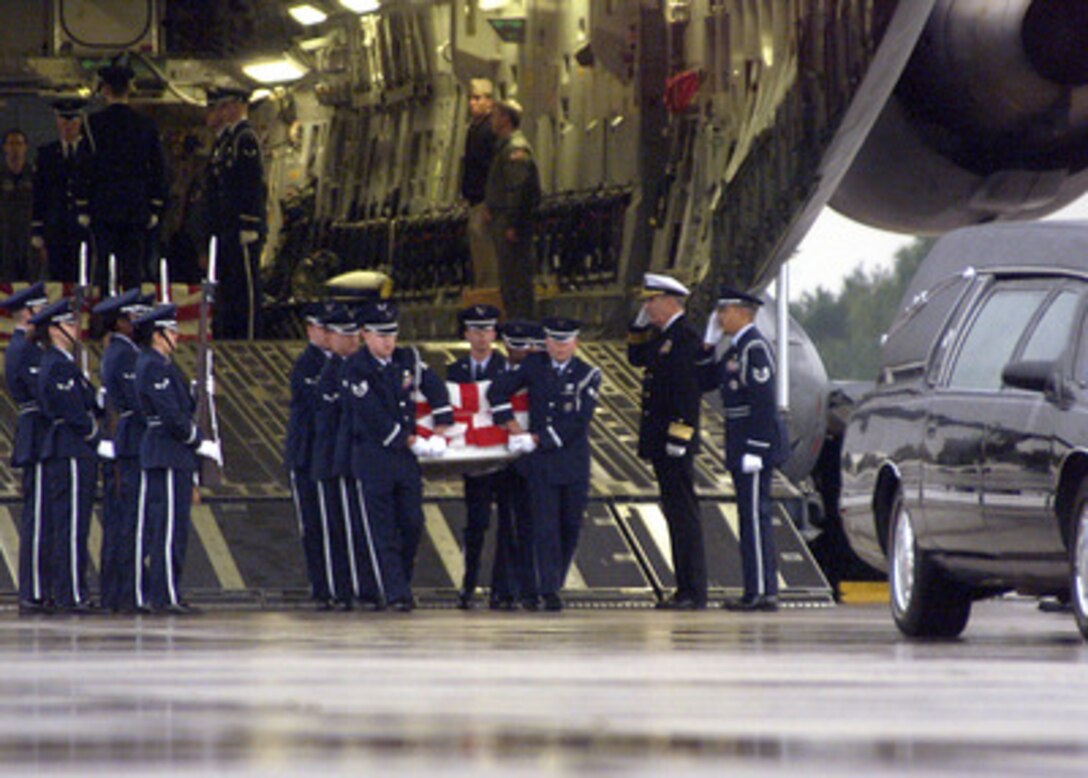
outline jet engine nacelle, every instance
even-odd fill
[[[930,235],[981,221],[1036,218],[1065,206],[1088,189],[1088,2],[1080,0],[939,0],[901,80],[830,204],[855,219],[880,228]]]

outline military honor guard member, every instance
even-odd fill
[[[754,324],[755,315],[762,302],[758,297],[724,286],[719,291],[716,311],[711,315],[704,337],[703,354],[699,360],[700,384],[704,390],[720,389],[725,420],[725,464],[734,482],[739,519],[744,591],[741,599],[725,601],[724,608],[743,611],[772,611],[777,609],[777,570],[772,523],[771,486],[773,468],[783,463],[788,455],[788,445],[776,404],[775,362],[772,348]],[[716,359],[716,347],[725,335],[731,339],[720,359]]]
[[[135,590],[138,608],[173,614],[186,614],[194,610],[181,598],[180,583],[187,545],[193,489],[198,455],[222,462],[219,441],[203,440],[194,418],[196,405],[187,381],[172,359],[179,337],[175,304],[165,303],[152,308],[134,321],[139,339],[147,344],[136,360],[135,388],[140,410],[146,420],[147,428],[140,445],[141,483],[136,537]],[[149,578],[145,600],[143,562],[145,555],[150,559]]]
[[[34,187],[31,245],[45,256],[48,278],[55,281],[76,282],[80,244],[89,238],[89,180],[92,151],[83,129],[85,101],[78,98],[65,98],[52,102],[59,139],[39,147],[37,151],[37,175]]]
[[[135,342],[133,320],[149,310],[154,302],[154,297],[135,288],[99,302],[91,311],[100,316],[109,334],[100,369],[115,460],[103,464],[103,493],[102,508],[103,530],[100,571],[101,607],[114,611],[135,611],[137,604],[135,593],[136,533],[141,471],[139,453],[146,424],[138,406],[135,383],[137,359],[141,349]]]
[[[421,468],[416,457],[440,454],[445,440],[442,435],[454,419],[446,386],[422,360],[415,348],[397,347],[397,309],[394,303],[384,301],[368,304],[362,312],[364,347],[346,363],[344,375],[347,421],[351,426],[351,472],[356,480],[359,511],[369,525],[376,553],[375,566],[384,603],[397,611],[410,611],[415,606],[411,588],[415,559],[423,528]],[[416,434],[416,402],[412,395],[418,388],[431,406],[435,425],[433,436],[426,440]]]
[[[508,371],[495,381],[488,393],[496,423],[506,425],[512,434],[510,448],[527,456],[527,469],[534,524],[534,542],[539,592],[546,610],[559,611],[563,606],[560,592],[575,553],[588,497],[590,457],[589,428],[598,398],[601,373],[576,356],[580,323],[571,319],[547,318],[544,322],[546,353],[529,354],[516,370]],[[529,395],[529,430],[525,432],[514,418],[510,398],[520,388],[527,388]]]
[[[44,284],[39,282],[14,293],[0,303],[0,308],[7,310],[14,319],[14,328],[4,355],[4,375],[7,388],[17,408],[18,413],[12,445],[11,466],[22,470],[21,482],[23,503],[20,525],[19,585],[19,606],[21,614],[46,611],[50,605],[51,539],[46,536],[43,465],[40,456],[40,446],[45,433],[45,423],[38,399],[38,377],[42,350],[35,341],[35,326],[28,321],[48,303]]]
[[[509,535],[512,531],[508,494],[504,487],[505,469],[496,472],[463,476],[466,513],[466,524],[463,537],[465,570],[461,588],[458,594],[458,606],[463,609],[471,609],[479,575],[480,562],[493,505],[497,507],[498,521],[496,550],[491,579],[491,603],[494,608],[507,607],[515,602],[510,577],[514,561],[506,556],[511,549]],[[508,369],[505,357],[494,348],[500,311],[494,306],[478,304],[459,311],[458,318],[462,335],[470,345],[470,353],[452,362],[447,371],[447,381],[457,383],[493,381]]]
[[[642,384],[642,413],[640,421],[638,455],[650,462],[659,485],[662,507],[669,529],[676,586],[675,595],[660,602],[658,607],[683,610],[704,609],[707,601],[707,575],[700,513],[694,486],[693,456],[697,453],[701,392],[695,361],[702,356],[699,337],[691,327],[685,314],[685,302],[690,293],[684,285],[665,275],[646,273],[641,294],[645,301],[628,333],[628,357],[631,364],[644,369]]]
[[[88,557],[87,545],[95,490],[97,456],[112,457],[111,445],[101,437],[94,389],[75,361],[75,346],[79,338],[80,321],[71,299],[63,298],[46,307],[30,319],[47,345],[39,366],[38,393],[43,415],[47,422],[41,453],[45,483],[44,494],[47,536],[51,535],[52,579],[50,590],[55,609],[62,612],[84,613],[92,611],[86,584]]]
[[[229,303],[217,306],[215,327],[216,337],[222,339],[252,339],[260,333],[260,313],[262,293],[259,270],[262,243],[266,232],[266,192],[263,177],[263,162],[259,140],[247,117],[248,89],[223,87],[207,89],[209,122],[218,132],[208,169],[207,192],[208,219],[218,243],[218,264],[221,269],[220,300]]]
[[[153,120],[133,110],[129,103],[134,72],[126,62],[118,61],[99,70],[100,90],[106,102],[106,108],[90,116],[87,122],[87,135],[93,151],[89,167],[89,201],[91,224],[95,242],[96,264],[92,281],[103,288],[107,286],[108,258],[112,253],[117,259],[118,283],[125,290],[139,286],[142,281],[151,278],[150,269],[145,267],[148,241],[161,220],[166,198],[165,166],[158,129]]]

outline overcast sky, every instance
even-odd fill
[[[813,292],[821,286],[831,292],[838,293],[842,287],[843,280],[860,265],[870,272],[878,268],[891,268],[896,250],[913,241],[911,236],[877,230],[852,221],[826,207],[790,262],[790,301],[797,302],[805,292]],[[1047,218],[1088,219],[1088,196]]]

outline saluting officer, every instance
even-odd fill
[[[259,140],[247,117],[248,90],[228,87],[208,89],[208,124],[218,133],[208,168],[207,199],[209,224],[218,241],[218,260],[221,271],[221,300],[231,302],[217,307],[216,337],[222,339],[253,339],[260,331],[261,287],[259,269],[262,242],[266,231],[266,207],[262,155]]]
[[[411,587],[416,553],[422,536],[423,526],[421,469],[415,455],[438,455],[443,447],[430,441],[444,441],[442,435],[452,422],[452,410],[445,384],[424,363],[415,348],[397,347],[397,309],[395,303],[385,301],[368,304],[361,313],[365,346],[345,364],[343,389],[346,401],[347,423],[351,425],[351,472],[356,480],[359,511],[369,521],[376,554],[376,573],[386,605],[404,613],[415,607]],[[415,435],[416,403],[412,393],[418,388],[431,406],[435,425],[433,437],[427,441]]]
[[[138,518],[135,589],[138,608],[173,614],[187,614],[194,610],[182,600],[179,581],[186,552],[197,455],[222,462],[219,441],[203,440],[194,418],[196,404],[185,378],[172,359],[179,337],[175,304],[159,304],[133,321],[148,346],[137,358],[135,384],[139,407],[146,420],[147,428],[140,445],[141,480]],[[144,531],[145,526],[150,570],[146,602],[143,585]]]
[[[101,360],[101,385],[105,391],[107,415],[113,421],[112,438],[116,461],[103,466],[103,531],[100,571],[101,605],[115,612],[135,610],[136,529],[141,468],[139,460],[139,451],[146,424],[138,408],[135,385],[136,363],[141,348],[133,341],[133,319],[149,310],[154,300],[153,295],[143,295],[137,287],[102,301],[93,308],[93,313],[100,315],[109,334],[108,342]]]
[[[699,361],[700,382],[704,391],[720,389],[725,419],[725,465],[730,471],[736,492],[745,593],[740,599],[725,601],[724,608],[743,611],[773,611],[777,609],[777,569],[773,536],[770,493],[773,468],[783,463],[788,455],[788,441],[783,439],[781,420],[776,405],[775,362],[772,348],[754,324],[755,315],[763,300],[758,297],[724,286],[719,291],[716,311],[711,315],[704,337],[704,349]],[[724,335],[730,338],[729,346],[717,361],[715,349]]]
[[[505,556],[511,545],[506,535],[511,531],[507,493],[502,488],[502,471],[463,477],[466,519],[463,541],[465,569],[462,585],[458,595],[458,608],[471,609],[479,574],[480,561],[493,503],[497,506],[499,518],[498,534],[504,536],[496,539],[496,551],[492,569],[491,604],[493,608],[503,607],[514,600],[508,576],[512,568],[512,561]],[[458,318],[462,335],[470,346],[470,353],[454,361],[448,368],[447,381],[455,383],[467,383],[479,381],[493,381],[507,369],[506,358],[494,349],[499,313],[495,306],[478,304],[459,311]]]
[[[43,414],[48,423],[41,450],[48,521],[52,536],[52,596],[57,610],[76,613],[91,612],[86,586],[87,542],[95,492],[96,454],[112,459],[112,446],[101,438],[94,389],[76,364],[74,352],[81,325],[71,299],[63,298],[44,308],[29,321],[39,328],[38,335],[49,343],[40,362],[38,393]]]
[[[628,358],[632,365],[644,368],[638,454],[651,463],[659,486],[662,509],[669,528],[676,587],[675,595],[660,602],[658,608],[693,610],[706,608],[707,578],[701,521],[694,485],[693,458],[697,450],[701,394],[695,362],[701,354],[699,337],[689,324],[685,312],[685,302],[690,292],[683,284],[665,275],[646,273],[641,293],[645,301],[628,334]]]
[[[51,562],[49,551],[52,541],[46,534],[43,491],[45,487],[42,463],[40,457],[40,445],[45,433],[45,424],[38,399],[38,377],[42,350],[34,340],[35,326],[28,321],[48,303],[44,283],[38,282],[11,295],[0,303],[0,309],[6,309],[13,317],[15,326],[4,355],[4,373],[6,385],[18,409],[18,414],[12,446],[11,466],[22,469],[22,490],[23,504],[20,526],[19,587],[19,613],[38,613],[48,609]]]
[[[76,282],[80,243],[88,239],[89,213],[89,178],[92,152],[83,132],[84,99],[66,98],[52,102],[59,139],[39,147],[37,151],[37,174],[34,185],[31,245],[45,256],[48,269],[47,277],[53,281]]]
[[[575,357],[581,323],[569,319],[547,317],[544,321],[546,353],[529,354],[517,370],[509,371],[497,379],[488,393],[496,423],[505,424],[512,433],[511,448],[527,454],[529,488],[533,507],[534,533],[539,590],[545,610],[559,611],[564,607],[559,593],[574,557],[588,496],[590,459],[589,426],[597,403],[601,378],[600,370]],[[529,396],[529,429],[527,434],[513,417],[511,396],[521,388],[527,388]]]
[[[89,188],[91,227],[94,233],[97,263],[93,281],[103,288],[107,286],[108,258],[112,253],[117,259],[118,281],[123,289],[138,287],[143,279],[151,277],[145,266],[149,233],[159,225],[165,204],[166,190],[164,161],[158,129],[153,120],[134,111],[129,104],[134,72],[126,62],[117,62],[99,70],[100,90],[106,101],[106,108],[90,116],[87,122],[87,134],[92,146]]]

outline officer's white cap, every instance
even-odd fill
[[[664,294],[685,297],[690,296],[690,290],[678,281],[664,274],[645,273],[641,294],[642,298],[649,298]]]

